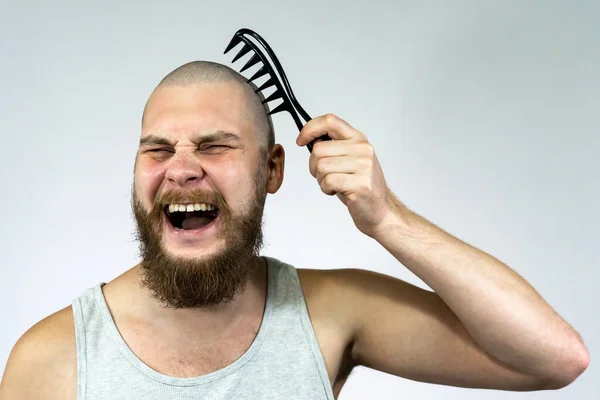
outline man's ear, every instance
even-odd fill
[[[268,153],[267,158],[268,175],[267,178],[267,193],[273,194],[277,192],[281,186],[283,181],[284,174],[285,152],[283,148],[280,144],[275,144]]]

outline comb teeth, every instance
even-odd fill
[[[246,54],[251,50],[251,47],[246,44],[244,44],[244,45],[235,57],[233,58],[232,63],[235,62]]]
[[[281,93],[278,88],[277,90],[272,93],[272,94],[262,101],[263,104],[267,103],[278,98],[282,98],[282,93]]]
[[[236,35],[235,35],[230,42],[226,48],[224,52],[225,55],[228,52],[238,44],[241,42],[241,37]]]
[[[268,74],[269,71],[263,66],[256,72],[255,73],[252,77],[247,80],[247,82],[250,82],[254,80],[267,74]]]
[[[246,70],[259,62],[261,62],[261,58],[256,53],[252,55],[252,56],[247,62],[241,69],[240,72],[244,72]]]
[[[255,90],[255,92],[258,92],[263,90],[267,88],[276,84],[273,78],[271,77],[269,77],[269,79],[263,83],[260,87]]]
[[[279,112],[284,111],[288,111],[288,108],[286,103],[285,101],[272,110],[268,112],[268,115],[272,115]]]
[[[270,108],[267,103],[280,98],[282,102],[267,113],[270,115],[283,111],[287,111],[293,119],[298,129],[301,130],[304,125],[303,120],[307,122],[311,120],[310,116],[301,106],[295,98],[282,67],[274,53],[270,47],[262,37],[255,32],[244,27],[236,32],[226,48],[225,53],[227,53],[240,43],[244,44],[234,58],[233,63],[248,53],[253,54],[238,72],[242,73],[254,65],[259,64],[256,70],[250,78],[245,80],[249,83],[263,76],[266,76],[265,82],[259,85],[254,86],[257,93],[274,86],[274,91],[269,96],[262,100],[268,110]],[[308,149],[311,150],[313,146],[307,145]],[[329,138],[325,135],[320,138]]]

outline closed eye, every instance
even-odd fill
[[[202,151],[224,151],[228,149],[231,149],[233,147],[226,145],[218,145],[214,144],[216,145],[210,145],[202,146],[197,150]],[[152,148],[154,149],[149,149],[145,151],[147,152],[154,153],[156,154],[167,153],[174,153],[176,152],[172,149],[164,148]]]
[[[232,147],[225,145],[207,145],[206,146],[202,146],[198,149],[201,151],[212,150],[222,150],[229,149]]]

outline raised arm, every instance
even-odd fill
[[[558,388],[569,384],[587,368],[589,355],[578,333],[547,304],[531,285],[505,264],[488,254],[454,237],[405,207],[389,190],[373,148],[364,135],[336,116],[326,115],[312,120],[304,127],[297,140],[298,145],[303,145],[326,133],[335,140],[315,143],[308,167],[326,195],[336,194],[347,207],[355,224],[360,231],[376,240],[402,264],[426,283],[434,292],[424,291],[399,280],[363,271],[332,272],[334,286],[343,300],[337,306],[352,317],[355,329],[352,353],[355,362],[397,375],[425,381],[460,386],[523,390]]]

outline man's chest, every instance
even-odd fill
[[[124,340],[133,353],[145,364],[161,374],[174,377],[192,377],[204,375],[214,372],[231,364],[241,357],[250,347],[256,336],[257,329],[238,330],[227,335],[210,341],[203,339],[199,334],[197,338],[185,338],[171,337],[151,329],[141,329],[132,325],[124,325],[120,330]]]
[[[199,335],[169,335],[162,327],[141,325],[133,320],[122,319],[117,325],[119,332],[129,348],[147,366],[164,375],[176,377],[191,377],[204,375],[221,369],[233,363],[248,351],[255,339],[262,322],[262,309],[238,327],[221,336],[208,340]],[[349,335],[340,324],[338,318],[332,317],[332,311],[320,283],[321,279],[320,272],[312,270],[299,270],[298,272],[310,319],[327,371],[330,382],[334,387],[344,373],[344,365],[348,364]]]
[[[237,332],[235,335],[221,338],[218,342],[207,344],[199,344],[192,341],[182,342],[152,334],[132,327],[124,327],[121,331],[123,338],[131,350],[140,360],[153,369],[165,375],[177,377],[190,377],[204,375],[221,369],[231,364],[241,357],[251,346],[256,336],[256,331]],[[324,359],[330,380],[333,384],[339,370],[339,365],[342,360],[344,349],[332,326],[328,326],[325,322],[317,319],[312,325]]]

